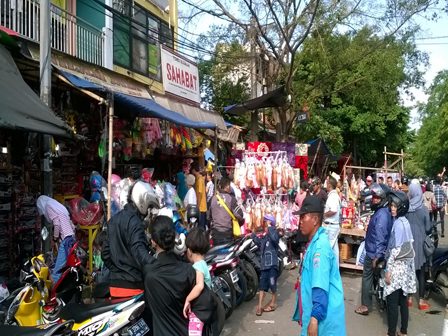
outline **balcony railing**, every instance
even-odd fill
[[[53,49],[66,53],[88,62],[102,66],[103,62],[103,53],[104,37],[102,31],[82,19],[71,14],[65,10],[51,3],[51,45]],[[38,0],[0,0],[0,25],[12,30],[24,37],[37,42],[40,42],[40,8]]]

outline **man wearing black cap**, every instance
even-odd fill
[[[298,322],[302,327],[301,336],[312,335],[332,335],[336,331],[339,336],[346,336],[344,299],[342,283],[337,262],[325,230],[322,225],[324,206],[319,196],[307,196],[303,202],[301,210],[292,214],[300,216],[300,230],[309,240],[308,247],[300,264],[297,283],[298,289],[297,300],[293,320]]]

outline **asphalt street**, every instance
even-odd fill
[[[285,270],[278,280],[278,289],[277,306],[274,312],[265,313],[260,317],[255,315],[259,295],[249,302],[244,302],[227,321],[222,334],[223,336],[243,335],[275,336],[282,335],[300,335],[301,329],[297,323],[291,321],[294,310],[296,298],[294,287],[296,280],[297,268],[289,271]],[[387,318],[385,312],[379,312],[375,306],[369,316],[360,316],[353,312],[360,304],[361,278],[361,272],[349,271],[341,272],[343,282],[345,303],[347,336],[377,336],[386,335],[387,327]],[[417,299],[414,298],[413,305],[410,309],[410,318],[408,332],[408,336],[441,336],[443,326],[446,303],[439,297],[433,294],[430,300],[431,307],[430,311],[419,311],[417,304]],[[448,238],[441,238],[440,247],[448,247]],[[271,294],[264,297],[264,305],[268,304]]]

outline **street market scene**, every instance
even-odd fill
[[[448,210],[448,68],[448,1],[444,0],[276,0],[0,0],[0,335],[25,336],[231,336],[235,335],[370,336],[448,336],[448,231],[445,238],[445,221]]]

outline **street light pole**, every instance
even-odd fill
[[[40,3],[40,97],[47,106],[51,108],[51,25],[50,0],[41,0]],[[43,175],[42,194],[53,198],[52,161],[52,136],[45,134],[42,137],[42,151],[43,155],[42,160],[42,169]],[[49,251],[49,240],[44,241],[43,251]]]

